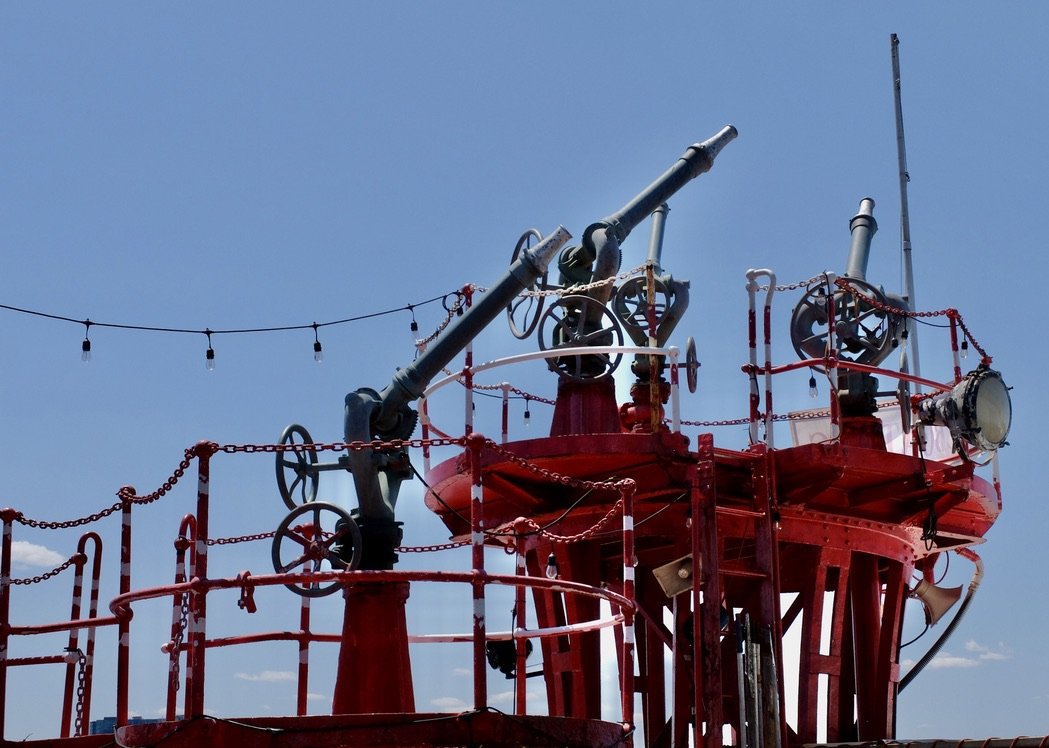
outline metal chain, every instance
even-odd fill
[[[646,263],[612,277],[582,285],[575,285],[563,288],[550,289],[546,290],[524,291],[518,296],[529,297],[541,297],[560,296],[581,294],[591,290],[613,284],[619,280],[624,280],[639,274],[647,268]]]
[[[122,500],[94,514],[72,520],[64,521],[44,521],[27,518],[20,512],[15,515],[14,520],[23,525],[39,529],[66,529],[78,527],[93,523],[122,509],[125,502],[133,504],[148,504],[154,502],[168,493],[185,473],[192,461],[198,454],[198,449],[217,449],[217,445],[209,444],[185,450],[185,455],[178,467],[159,489],[150,494],[142,496],[135,495],[130,487],[123,487],[116,494]]]
[[[490,439],[486,439],[484,446],[490,449],[506,459],[552,482],[571,487],[590,490],[619,491],[628,485],[633,484],[632,479],[624,479],[616,481],[589,481],[575,478],[557,473],[530,462],[508,450]]]
[[[404,439],[343,442],[294,444],[258,444],[224,445],[217,447],[218,451],[228,454],[247,453],[282,453],[293,452],[297,453],[331,451],[361,451],[367,449],[381,450],[465,445],[465,437],[452,438]]]
[[[276,535],[276,531],[268,531],[249,535],[221,538],[209,539],[205,540],[205,544],[209,546],[214,545],[226,545],[270,539]]]
[[[775,286],[775,292],[781,292],[796,290],[802,288],[806,288],[818,281],[826,282],[826,273],[822,273],[807,280],[784,285],[779,285]],[[768,283],[757,287],[758,291],[768,291],[770,287]]]
[[[84,650],[79,647],[75,649],[71,647],[66,647],[66,653],[77,658],[77,705],[76,718],[73,722],[73,738],[78,738],[83,734],[84,724],[84,695],[87,690],[85,684],[85,680],[87,677],[84,666],[87,662],[87,657],[84,653]]]
[[[465,297],[459,293],[455,302],[450,308],[446,307],[447,310],[446,317],[428,337],[417,339],[414,344],[419,353],[423,352],[428,344],[436,339],[448,326],[459,313],[462,306],[465,302]],[[478,288],[474,287],[475,291]]]
[[[172,641],[172,652],[175,655],[174,662],[171,672],[171,689],[176,692],[180,689],[180,673],[181,651],[184,638],[184,634],[188,626],[189,604],[189,592],[182,592],[182,599],[179,626]]]
[[[34,577],[17,579],[13,578],[6,580],[6,583],[12,585],[30,585],[42,582],[57,576],[71,566],[77,561],[80,554],[75,554],[66,561],[50,571]]]
[[[530,531],[556,542],[567,544],[591,539],[602,531],[605,527],[623,508],[624,502],[620,498],[604,516],[588,529],[576,534],[564,536],[552,533],[540,526],[533,519],[526,519],[522,524],[528,527]]]
[[[462,547],[470,544],[470,541],[457,541],[448,543],[423,546],[400,546],[395,549],[400,553],[421,553],[434,552]]]
[[[912,318],[925,318],[945,316],[956,321],[961,329],[965,337],[981,355],[985,359],[991,359],[966,326],[960,313],[954,307],[941,310],[925,311],[912,311],[895,307],[882,303],[859,290],[843,278],[838,278],[835,282],[839,287],[856,297],[861,299],[873,307],[887,313]]]

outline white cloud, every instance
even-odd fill
[[[945,652],[937,656],[929,663],[929,667],[933,669],[958,668],[966,668],[978,666],[980,664],[979,660],[961,656],[956,656]]]
[[[463,668],[459,668],[455,668],[451,671],[454,675],[462,677],[473,677],[473,669]]]
[[[514,703],[514,694],[513,690],[509,690],[493,694],[490,694],[488,700],[489,704],[500,705],[498,704],[511,705]]]
[[[331,696],[317,693],[309,692],[307,695],[307,700],[312,701],[320,701],[331,700]]]
[[[66,561],[61,555],[51,549],[25,541],[12,541],[12,561],[15,566],[50,568],[55,567]]]
[[[998,661],[1011,659],[1012,653],[1003,643],[999,642],[996,650],[982,645],[973,640],[968,640],[965,645],[966,651],[975,654],[981,661]]]
[[[438,697],[430,701],[431,705],[443,711],[453,711],[457,712],[464,711],[469,707],[466,703],[460,699],[453,697]]]
[[[289,671],[275,671],[267,670],[256,674],[252,674],[240,672],[236,673],[234,677],[242,680],[254,682],[283,682],[294,681],[296,678],[295,674]]]

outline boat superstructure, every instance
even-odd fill
[[[345,396],[342,441],[317,443],[305,428],[294,424],[272,445],[195,444],[157,492],[121,491],[117,503],[93,515],[69,521],[38,520],[15,508],[5,510],[0,593],[0,704],[26,668],[57,669],[62,708],[53,745],[293,745],[780,746],[894,739],[897,695],[925,664],[901,673],[899,652],[905,600],[917,596],[935,624],[964,594],[936,586],[936,560],[952,554],[972,563],[975,574],[958,612],[964,612],[979,582],[980,561],[974,550],[1002,510],[994,456],[1008,438],[1009,390],[956,309],[927,313],[867,280],[867,259],[875,231],[874,201],[864,198],[851,222],[846,268],[782,286],[770,269],[751,269],[741,281],[748,334],[737,351],[704,351],[704,356],[741,359],[741,418],[732,422],[696,424],[681,417],[697,394],[701,352],[675,335],[689,302],[689,283],[665,270],[662,247],[668,200],[710,168],[737,133],[727,126],[686,152],[624,207],[573,236],[564,227],[522,234],[507,272],[486,290],[465,286],[440,330],[382,390],[361,387]],[[284,716],[217,718],[206,709],[210,653],[283,641],[295,666],[297,704]],[[212,476],[223,460],[261,452],[272,455],[287,515],[271,533],[218,537],[209,526]],[[119,595],[100,608],[101,538],[89,529],[64,567],[32,580],[12,580],[11,547],[23,532],[86,526],[120,517]],[[172,583],[135,589],[132,518],[195,479],[184,518],[174,532]],[[549,431],[536,439],[509,440],[508,400],[544,401],[510,384],[513,366],[543,360],[557,383]],[[470,708],[452,713],[418,710],[415,697],[418,680],[440,677],[417,652],[423,646],[451,646],[473,681]],[[257,589],[283,586],[299,609],[298,628],[213,636],[208,623],[218,604],[255,612]],[[407,613],[416,589],[434,584],[469,590],[460,632],[418,631]],[[402,484],[419,477],[426,487],[426,504],[448,528],[448,544],[408,549],[397,505]],[[25,584],[43,583],[68,567],[75,575],[68,621],[13,623]],[[904,351],[917,317],[941,315],[953,367],[938,379],[910,372]],[[131,671],[136,609],[165,604],[171,614],[157,673]],[[505,314],[515,337],[539,341],[535,351],[492,361],[476,361],[472,343]],[[331,715],[309,714],[311,658],[320,643],[337,645]],[[824,407],[778,414],[776,382],[800,371],[823,383]],[[157,722],[132,724],[127,696],[145,677],[164,680],[167,713]],[[209,558],[231,544],[263,542],[258,566],[235,576],[209,575]],[[426,570],[399,569],[399,556],[417,549],[469,555],[462,571],[435,563]],[[318,500],[318,487],[328,473],[351,474],[357,506]],[[96,638],[116,637],[112,694],[97,693]],[[648,258],[624,272],[622,243],[651,216]],[[476,430],[474,413],[491,402],[502,407],[502,433],[493,438]],[[496,627],[489,600],[498,588],[513,597],[512,627]],[[342,606],[339,631],[315,631],[310,619],[318,605]],[[27,636],[55,638],[54,655],[22,657],[17,644]],[[112,732],[89,736],[88,727],[102,700],[116,712]],[[435,402],[462,396],[462,422],[438,422]],[[513,682],[513,703],[491,703],[490,678]],[[746,429],[746,446],[729,448],[718,441],[720,427]],[[491,554],[501,549],[516,562],[511,573],[491,569]],[[629,368],[629,397],[620,402],[615,379]],[[789,298],[789,324],[773,324],[782,297]],[[772,345],[787,330],[796,360]],[[791,444],[776,442],[778,422],[790,421]],[[965,373],[961,355],[973,347],[977,367]],[[539,707],[527,695],[537,686],[542,694]]]

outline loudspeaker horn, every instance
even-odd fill
[[[691,554],[655,568],[651,571],[667,596],[671,597],[693,588],[694,582],[692,573],[693,569],[693,558]]]
[[[963,590],[962,586],[951,588],[942,588],[922,579],[910,592],[910,596],[921,601],[925,612],[926,624],[935,625],[960,598]]]

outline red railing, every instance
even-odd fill
[[[477,433],[464,440],[475,485],[471,510],[471,571],[305,571],[294,573],[256,575],[246,571],[233,578],[207,578],[208,548],[213,545],[267,537],[274,533],[215,540],[208,538],[211,456],[220,451],[230,454],[243,453],[377,448],[383,444],[310,444],[225,446],[202,442],[186,452],[186,460],[158,493],[139,498],[129,486],[121,490],[119,504],[93,516],[69,522],[44,522],[28,519],[15,509],[2,510],[3,533],[0,564],[0,738],[6,726],[7,685],[12,667],[65,664],[59,737],[87,736],[92,705],[96,635],[100,628],[116,628],[116,722],[119,727],[129,722],[128,700],[132,690],[131,653],[133,606],[149,600],[171,599],[170,641],[161,649],[167,656],[165,719],[178,719],[178,690],[182,690],[184,719],[204,715],[206,652],[210,648],[279,641],[295,642],[298,656],[296,715],[306,715],[310,644],[340,641],[340,634],[310,631],[310,597],[301,597],[298,631],[268,631],[217,638],[207,636],[207,602],[209,593],[228,589],[240,592],[239,606],[253,613],[255,589],[280,585],[310,585],[336,581],[345,587],[403,582],[470,584],[473,590],[473,630],[459,634],[409,636],[413,643],[472,642],[475,709],[488,707],[486,642],[511,639],[518,643],[518,679],[525,678],[523,663],[526,640],[585,632],[613,626],[622,628],[620,651],[623,725],[632,725],[634,640],[632,480],[601,486],[621,492],[624,581],[622,593],[561,579],[527,576],[520,562],[516,574],[492,574],[485,570],[484,546],[488,538],[481,495],[481,455],[487,448],[507,452]],[[11,579],[14,524],[46,529],[66,529],[102,519],[119,510],[121,521],[119,593],[110,603],[111,616],[97,615],[103,541],[95,532],[84,533],[72,558],[54,570],[30,579]],[[193,460],[198,464],[196,513],[183,516],[175,543],[174,583],[132,591],[132,505],[151,502],[169,492]],[[13,626],[11,616],[12,588],[50,579],[71,566],[76,569],[69,621]],[[612,607],[612,616],[544,629],[526,629],[525,590],[548,590],[603,599]],[[485,624],[485,591],[491,584],[515,588],[516,628],[505,632],[490,632]],[[64,653],[38,657],[8,658],[9,646],[13,638],[65,632],[69,634]],[[449,440],[399,442],[398,446],[449,446]],[[88,601],[84,612],[84,569],[90,564]],[[526,712],[522,679],[516,706],[519,715]],[[561,482],[575,480],[536,468],[550,479]],[[498,531],[509,536],[526,529],[507,527]]]

